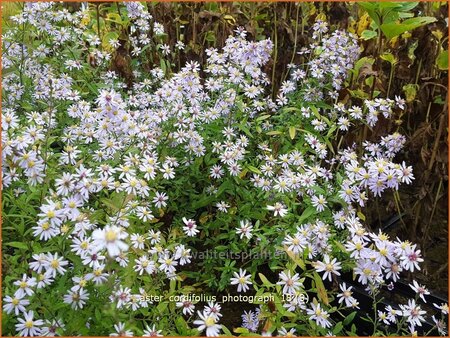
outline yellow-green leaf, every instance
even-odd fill
[[[367,220],[366,219],[365,216],[362,212],[358,211],[357,214],[358,217],[363,221]]]
[[[329,305],[329,301],[327,292],[323,283],[322,279],[319,274],[315,271],[314,272],[314,280],[316,285],[317,293],[319,298],[324,304]]]
[[[439,69],[442,70],[448,70],[448,50],[445,50],[441,52],[437,58],[436,63]]]
[[[295,264],[301,268],[302,270],[306,270],[306,266],[303,260],[304,259],[302,259],[296,255],[291,251],[288,250],[286,246],[284,249],[287,254]]]
[[[294,139],[296,135],[296,131],[295,127],[291,127],[293,126],[289,127],[289,135],[292,140]]]
[[[258,274],[264,286],[269,287],[271,287],[275,285],[269,281],[262,273],[260,273]]]

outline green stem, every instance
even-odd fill
[[[299,18],[300,4],[297,3],[296,18],[295,24],[294,43],[293,51],[290,63],[291,65],[294,61],[294,60],[296,53],[297,46],[298,34]],[[287,71],[284,76],[283,81],[286,80],[288,73]]]
[[[275,96],[275,77],[276,67],[277,61],[278,51],[277,22],[277,18],[276,9],[274,12],[274,55],[273,60],[272,77],[271,81],[272,85],[272,97],[274,100]]]
[[[386,97],[389,98],[390,91],[393,77],[394,72],[395,68],[395,63],[393,64],[391,64],[391,68],[390,71],[388,87]]]

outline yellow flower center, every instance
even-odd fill
[[[205,325],[208,327],[212,326],[216,323],[214,318],[210,316],[205,320]]]
[[[381,234],[380,236],[379,234],[379,239],[382,241],[388,240],[389,237],[385,234]]]
[[[19,299],[15,298],[12,299],[12,304],[15,306],[19,304]]]
[[[59,266],[59,261],[55,259],[51,261],[51,267],[54,268],[60,267]]]
[[[25,322],[25,327],[29,329],[33,327],[33,321],[31,320],[29,320]]]
[[[117,235],[115,231],[111,230],[107,230],[105,234],[105,238],[107,242],[113,242],[117,239]]]

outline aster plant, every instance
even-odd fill
[[[392,288],[405,273],[420,270],[421,252],[416,244],[367,229],[362,211],[373,199],[414,181],[412,167],[395,159],[405,143],[405,137],[397,133],[382,136],[378,141],[343,142],[347,133],[357,127],[374,128],[381,116],[389,120],[405,109],[402,98],[375,97],[350,103],[341,101],[338,96],[361,53],[355,36],[342,30],[330,32],[327,23],[318,20],[311,29],[312,43],[300,50],[302,64],[290,65],[290,75],[274,98],[270,97],[271,84],[265,71],[274,47],[270,39],[250,41],[244,28],[238,28],[221,49],[207,49],[205,67],[194,61],[187,62],[177,73],[168,74],[166,65],[145,70],[140,61],[148,47],[166,56],[185,47],[180,40],[174,47],[163,43],[164,27],[153,19],[142,3],[127,1],[120,16],[109,17],[130,29],[128,45],[135,67],[131,87],[106,66],[124,41],[113,33],[101,40],[91,22],[89,7],[71,13],[56,3],[26,3],[23,12],[11,19],[17,26],[6,29],[3,40],[2,164],[4,249],[13,248],[15,255],[4,255],[11,269],[3,278],[3,313],[7,333],[25,336],[49,335],[92,335],[131,336],[248,334],[277,335],[344,335],[357,333],[353,320],[361,304],[352,286],[341,279],[343,273],[352,273],[354,281],[372,297],[372,311],[358,316],[372,324],[374,335],[419,333],[425,319],[432,319],[440,334],[446,334],[444,316],[448,314],[448,304],[434,304],[433,314],[424,310],[429,291],[414,280],[410,287],[418,296],[384,308],[380,302],[385,286]],[[234,329],[223,324],[221,296],[228,294],[254,296],[252,311],[234,304],[234,314],[242,326]],[[86,62],[80,55],[90,55]]]

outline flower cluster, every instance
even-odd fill
[[[78,331],[77,313],[91,332],[114,336],[141,335],[146,336],[204,334],[215,337],[229,329],[220,324],[223,315],[218,301],[201,302],[182,299],[171,306],[165,299],[158,304],[149,295],[184,296],[200,289],[213,293],[212,286],[240,293],[275,296],[276,311],[266,304],[242,315],[242,329],[257,333],[287,335],[313,332],[303,329],[306,323],[318,333],[329,334],[343,308],[360,308],[352,287],[338,280],[342,273],[350,270],[369,293],[376,295],[382,287],[400,280],[402,272],[419,270],[423,259],[417,245],[366,230],[359,209],[389,189],[395,191],[414,180],[411,166],[394,160],[407,140],[398,133],[382,136],[378,143],[365,141],[347,147],[336,141],[354,126],[374,127],[380,117],[390,118],[405,107],[402,98],[365,100],[361,106],[337,102],[337,92],[345,86],[346,76],[360,54],[355,36],[338,30],[329,34],[327,24],[318,20],[313,27],[313,44],[301,52],[304,65],[292,66],[292,79],[283,83],[275,101],[268,96],[270,85],[265,69],[274,47],[270,39],[248,42],[244,28],[238,28],[221,49],[208,49],[205,69],[192,60],[170,76],[158,67],[134,73],[133,83],[126,90],[118,75],[106,66],[122,42],[118,36],[108,41],[109,49],[91,26],[92,11],[84,4],[74,14],[54,3],[26,3],[23,12],[11,19],[30,28],[41,43],[20,44],[15,37],[24,31],[17,27],[5,33],[3,62],[2,167],[8,237],[20,235],[29,243],[10,242],[11,246],[29,253],[25,261],[16,263],[21,273],[8,277],[3,309],[11,317],[9,325],[20,335],[62,335]],[[147,7],[138,2],[126,2],[126,15],[130,25],[129,40],[132,56],[143,57],[145,48],[164,34],[163,26],[153,21]],[[426,315],[418,301],[426,302],[427,288],[414,281],[411,287],[418,297],[378,313],[378,320],[390,326],[402,317],[412,331],[421,326]],[[200,262],[195,253],[205,248],[226,249],[233,253],[264,251],[288,253],[283,259],[269,257],[247,260],[208,258]],[[328,290],[329,295],[336,298],[337,307],[331,306],[320,292],[321,283],[339,282],[339,291]],[[273,284],[256,269],[263,265],[270,267]],[[309,300],[306,286],[313,280],[318,297]],[[53,314],[41,302],[41,298],[58,303]],[[446,330],[442,320],[434,318],[440,333]],[[434,307],[448,313],[447,304]],[[170,52],[169,46],[161,46],[163,55]],[[21,216],[19,226],[9,219]],[[18,209],[26,215],[15,215]]]

